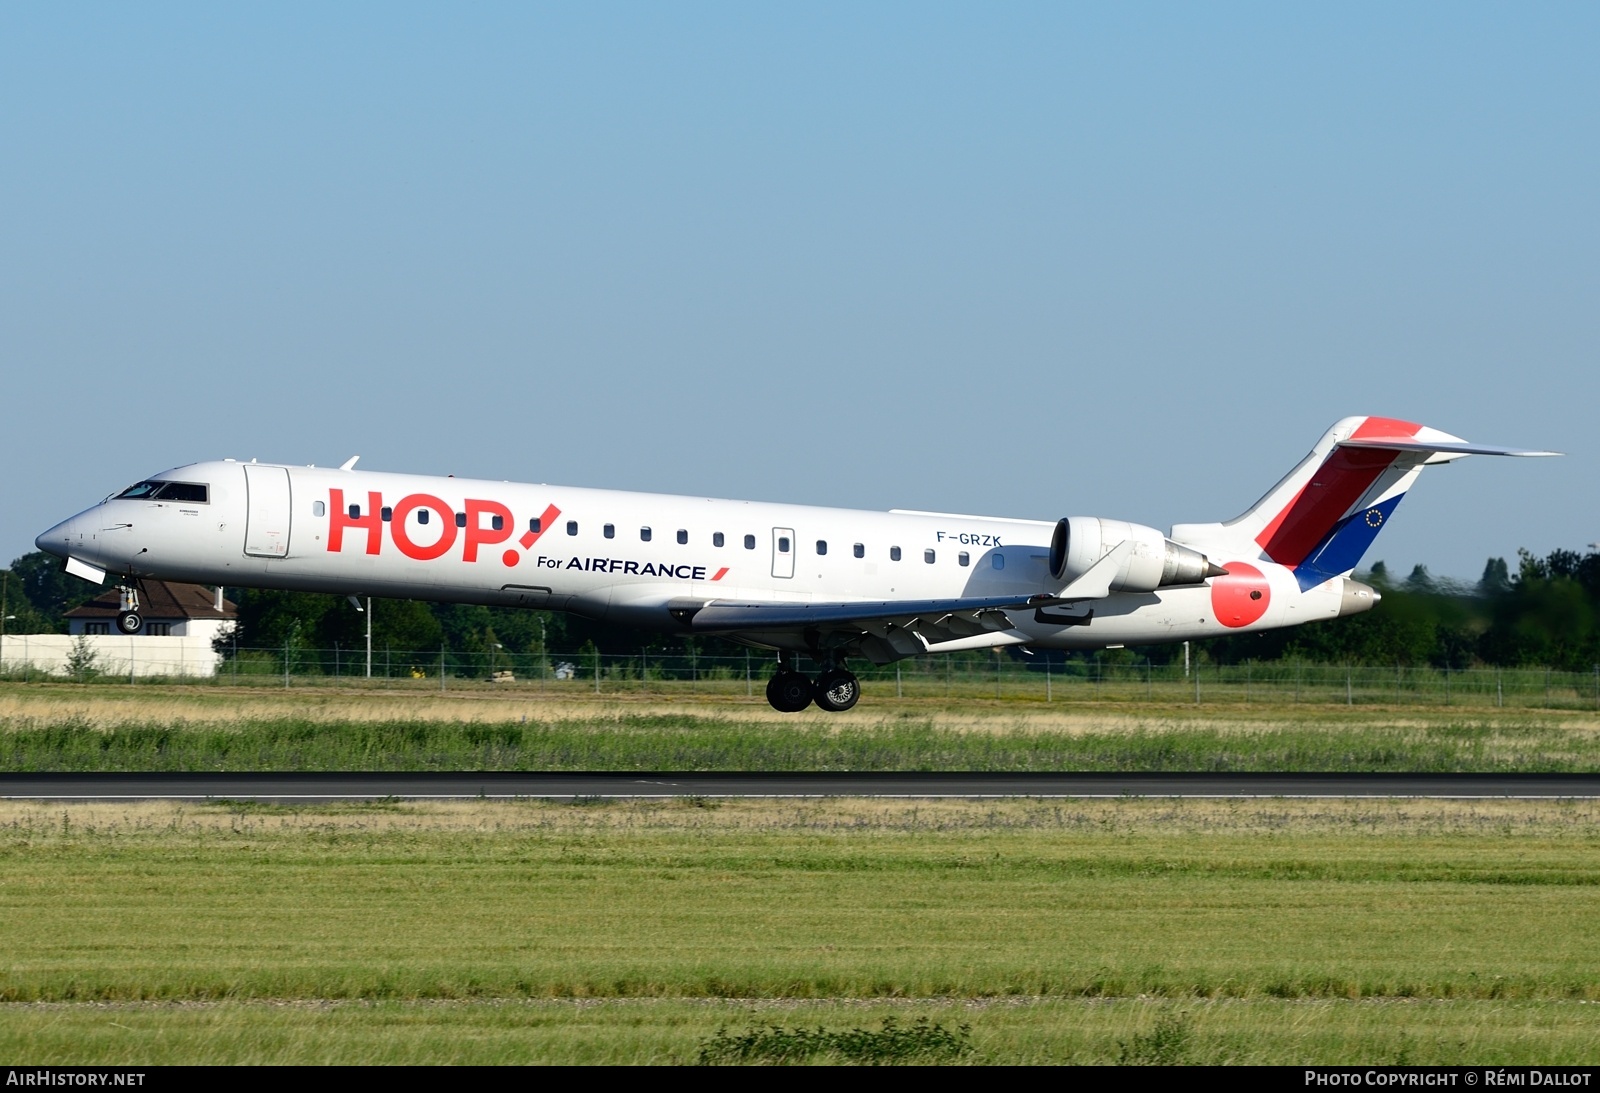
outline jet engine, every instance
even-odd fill
[[[1091,517],[1070,517],[1059,520],[1053,535],[1049,558],[1051,576],[1064,586],[1075,580],[1113,549],[1125,541],[1132,541],[1132,548],[1109,585],[1112,591],[1149,592],[1161,587],[1200,584],[1209,577],[1226,575],[1226,570],[1212,563],[1204,554],[1171,541],[1154,528],[1122,521]]]

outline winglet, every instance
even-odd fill
[[[340,465],[339,469],[343,471],[349,471],[353,469],[360,457],[359,455],[354,455]]]

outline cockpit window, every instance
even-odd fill
[[[129,487],[115,496],[119,499],[152,499],[164,483],[152,481],[144,481]]]
[[[120,499],[136,499],[161,500],[194,503],[208,503],[208,486],[204,484],[147,480],[128,488],[116,496]]]

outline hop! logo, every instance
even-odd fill
[[[408,494],[389,509],[383,506],[380,492],[368,492],[366,505],[346,502],[343,489],[330,489],[329,552],[342,552],[346,532],[366,532],[365,554],[378,555],[381,551],[384,525],[388,524],[390,540],[404,556],[424,562],[445,556],[461,538],[463,562],[477,562],[481,548],[496,546],[509,540],[515,532],[513,515],[508,507],[496,501],[467,499],[459,513],[439,497],[429,494]],[[549,505],[516,541],[524,551],[530,549],[561,514],[556,505]],[[506,567],[514,567],[522,560],[518,549],[508,548],[500,556]],[[438,526],[437,534],[422,530]]]

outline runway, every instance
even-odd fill
[[[982,774],[938,772],[875,773],[487,772],[372,773],[368,772],[275,773],[177,773],[0,774],[0,798],[19,800],[245,800],[287,802],[352,801],[393,798],[410,800],[538,798],[542,799],[716,797],[787,798],[844,797],[925,798],[1459,798],[1600,798],[1600,774],[1222,774],[1016,773]]]

